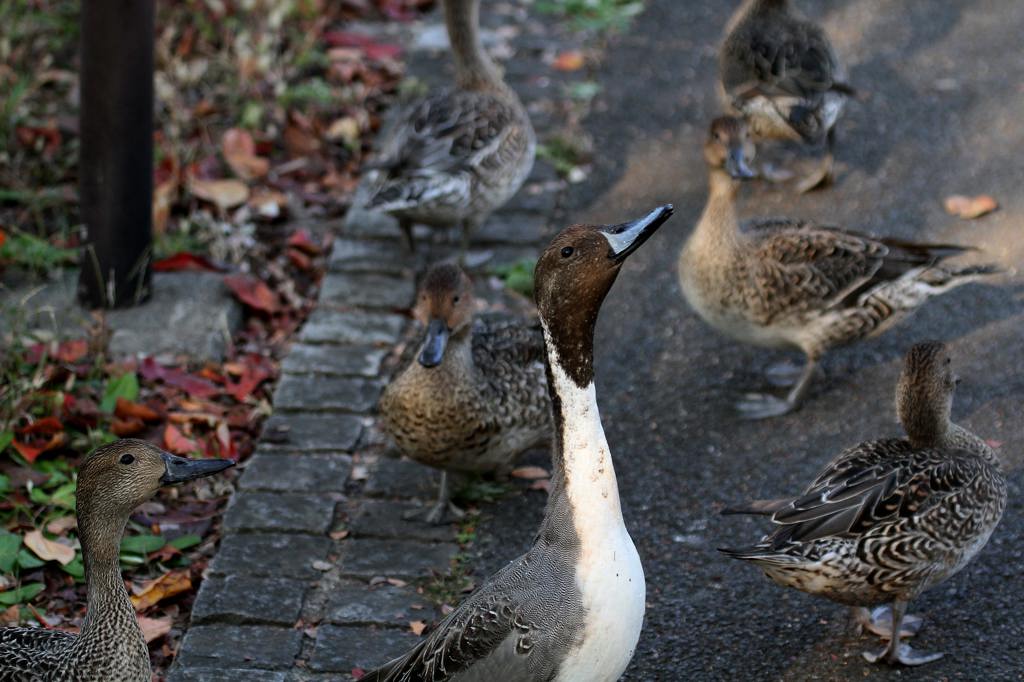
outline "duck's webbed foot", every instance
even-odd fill
[[[797,405],[788,400],[768,394],[756,393],[749,393],[736,403],[736,407],[742,418],[752,420],[769,418],[783,415],[793,411]]]
[[[863,652],[863,656],[869,663],[878,663],[883,662],[892,665],[900,664],[908,666],[917,666],[933,662],[943,657],[944,652],[922,653],[915,650],[907,643],[893,644],[894,640],[886,648],[878,652]]]
[[[883,639],[892,640],[892,622],[893,616],[891,607],[887,605],[870,610],[862,607],[854,607],[853,611],[855,620],[862,629],[878,636]],[[923,624],[923,618],[912,614],[906,614],[901,622],[900,637],[904,638],[916,635],[920,630]]]
[[[448,475],[447,471],[442,470],[438,496],[436,501],[431,507],[413,509],[403,513],[403,520],[422,520],[429,524],[440,525],[461,519],[465,516],[466,512],[454,504],[451,499]]]
[[[831,153],[827,153],[817,168],[798,182],[796,188],[798,193],[803,194],[829,186],[834,182],[834,158]]]

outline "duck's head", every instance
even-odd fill
[[[654,209],[640,219],[616,225],[572,225],[557,235],[539,258],[534,274],[534,293],[540,316],[550,341],[557,354],[560,365],[580,387],[588,384],[592,377],[593,332],[600,307],[627,257],[637,250],[674,212],[671,204]]]
[[[417,359],[423,367],[431,368],[441,364],[449,338],[467,329],[472,322],[474,307],[473,285],[468,276],[455,264],[443,263],[432,266],[427,272],[422,282],[413,314],[426,328],[426,336]]]
[[[941,438],[949,428],[953,397],[959,379],[953,370],[951,356],[944,344],[936,340],[915,344],[907,354],[896,392],[896,405],[899,418],[912,442],[926,444]]]
[[[735,180],[745,180],[755,178],[757,173],[748,165],[756,157],[756,147],[751,138],[746,123],[741,119],[731,116],[722,116],[713,120],[709,128],[708,137],[704,145],[704,156],[709,168],[722,170]]]
[[[107,513],[117,517],[126,516],[135,508],[149,499],[163,486],[179,483],[211,475],[233,466],[234,462],[224,459],[211,459],[193,460],[173,455],[145,441],[134,439],[122,439],[96,449],[85,457],[78,469],[78,489],[79,511],[88,510],[92,513]]]

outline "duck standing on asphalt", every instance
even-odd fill
[[[161,486],[188,481],[217,473],[233,465],[233,461],[221,459],[190,460],[169,454],[143,440],[123,439],[97,449],[85,457],[79,468],[77,488],[77,523],[84,561],[88,609],[80,634],[36,628],[0,628],[0,680],[15,682],[150,682],[152,675],[148,649],[122,578],[119,563],[121,538],[131,512],[154,495]]]
[[[879,238],[799,219],[763,218],[746,221],[741,231],[735,200],[741,181],[755,175],[747,165],[754,151],[745,122],[729,116],[713,120],[704,149],[710,180],[709,198],[699,221],[678,258],[678,274],[684,298],[707,323],[727,336],[758,346],[801,349],[807,360],[798,381],[785,400],[770,395],[750,394],[737,406],[747,418],[762,418],[786,414],[799,406],[809,387],[820,358],[829,349],[880,334],[932,297],[1001,269],[991,265],[951,267],[944,260],[972,249],[959,245],[915,243],[889,238]]]
[[[593,357],[594,330],[601,305],[625,260],[671,216],[672,206],[664,206],[633,222],[615,226],[574,225],[561,232],[544,251],[535,270],[535,293],[545,338],[549,388],[555,421],[552,487],[544,517],[531,550],[496,573],[445,618],[429,636],[407,654],[364,676],[364,682],[458,680],[462,682],[614,682],[630,662],[640,633],[645,607],[645,581],[640,559],[623,522],[614,468],[599,414],[594,386]]]
[[[435,227],[461,227],[463,257],[468,246],[469,234],[517,192],[533,168],[536,140],[528,115],[514,91],[504,83],[500,71],[482,47],[479,34],[479,0],[444,0],[444,15],[455,64],[456,88],[429,95],[408,109],[382,144],[379,158],[368,167],[380,171],[379,181],[365,208],[391,214],[398,220],[410,249],[414,248],[413,225],[419,223]]]
[[[900,641],[918,630],[921,618],[905,615],[908,602],[960,571],[985,545],[1002,516],[1007,500],[1007,485],[997,456],[982,439],[949,420],[957,377],[952,373],[950,357],[942,343],[932,342],[915,345],[907,355],[896,393],[897,412],[908,438],[864,442],[839,454],[798,498],[757,503],[731,512],[769,515],[777,528],[752,548],[722,551],[732,557],[756,563],[774,582],[855,607],[857,620],[890,642],[882,652],[863,654],[868,661],[919,665],[939,659],[942,653],[919,654]],[[891,614],[869,614],[865,607],[892,604]]]
[[[423,280],[413,313],[426,329],[419,351],[384,390],[379,405],[382,426],[405,456],[442,471],[438,503],[426,511],[426,521],[439,524],[449,513],[458,518],[464,514],[450,500],[448,472],[508,474],[518,457],[527,450],[549,442],[551,430],[550,403],[544,369],[544,339],[536,320],[495,315],[474,317],[473,282],[454,264],[438,264],[429,269]]]
[[[847,98],[855,92],[845,81],[846,73],[824,31],[793,8],[789,0],[746,0],[729,21],[719,56],[720,96],[727,110],[746,119],[757,139],[785,139],[816,146],[825,141],[826,153],[819,169],[798,183],[799,192],[805,192],[831,182],[834,159],[835,125]]]

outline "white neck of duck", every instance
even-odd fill
[[[455,64],[457,86],[465,90],[495,90],[503,92],[507,90],[502,78],[501,72],[484,50],[480,39],[479,20],[479,8],[480,0],[444,0],[444,15]]]
[[[691,246],[695,251],[716,254],[731,250],[739,245],[740,239],[739,226],[736,209],[736,195],[739,189],[740,182],[732,178],[721,169],[713,168],[709,174],[709,197],[691,240]]]

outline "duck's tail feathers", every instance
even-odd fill
[[[787,566],[792,566],[802,561],[796,557],[773,550],[769,547],[761,545],[744,548],[718,548],[718,551],[732,558],[764,565]]]
[[[732,506],[724,508],[721,512],[722,515],[760,515],[764,516],[771,515],[780,510],[789,504],[791,500],[787,498],[782,498],[778,499],[756,500],[740,505]]]
[[[866,97],[858,89],[847,83],[835,81],[831,85],[831,90],[836,92],[858,100]]]
[[[928,269],[922,275],[922,279],[929,285],[938,289],[940,293],[959,286],[987,277],[1005,273],[1006,269],[994,264],[981,264],[956,268],[952,268],[945,265]]]

